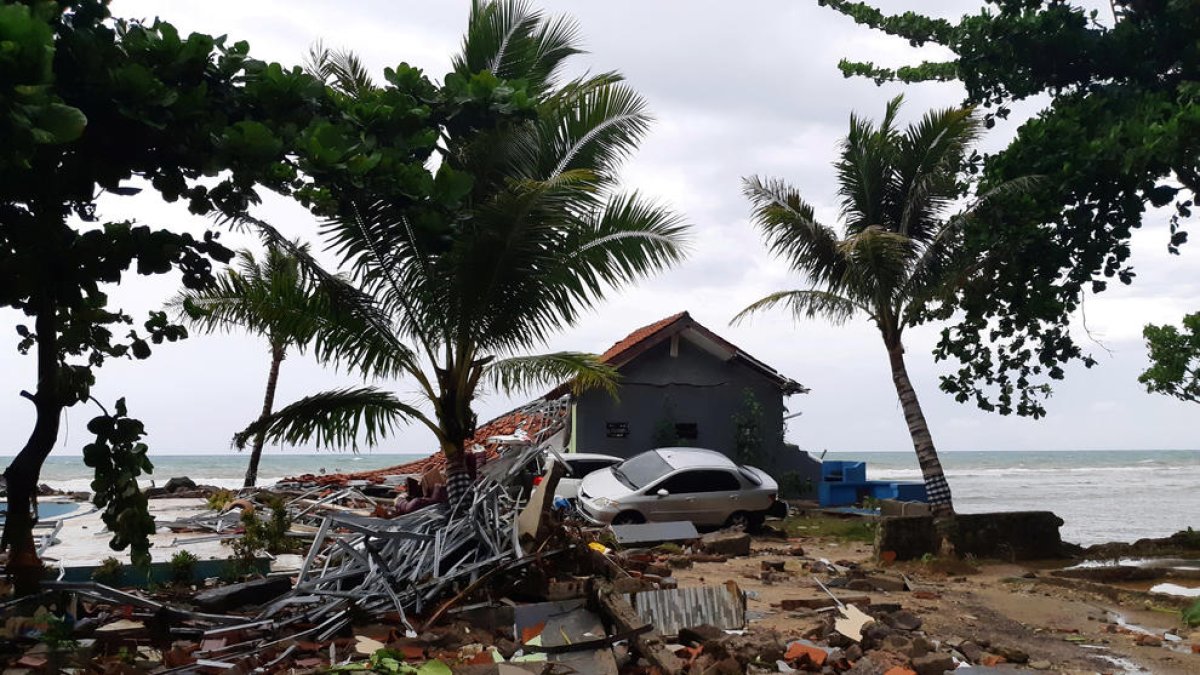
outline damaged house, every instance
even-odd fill
[[[739,462],[758,466],[775,476],[786,494],[808,492],[820,479],[820,463],[784,439],[785,398],[808,390],[699,323],[684,311],[636,330],[603,353],[601,359],[616,368],[622,377],[616,398],[600,390],[585,391],[576,399],[572,415],[572,432],[568,450],[628,457],[655,447],[672,446],[703,447],[721,452]],[[568,391],[565,385],[547,395],[551,398]]]

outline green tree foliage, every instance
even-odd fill
[[[187,332],[156,311],[135,330],[133,316],[110,306],[105,286],[120,282],[129,273],[152,275],[178,271],[186,287],[197,287],[211,278],[212,259],[226,261],[233,255],[208,232],[203,237],[129,222],[103,222],[96,210],[100,194],[131,195],[139,190],[128,182],[141,177],[168,202],[185,199],[194,213],[241,212],[257,200],[252,188],[259,180],[285,186],[296,179],[294,170],[275,155],[288,145],[263,130],[276,125],[297,136],[310,125],[283,124],[311,116],[323,87],[298,71],[289,79],[278,69],[248,59],[248,45],[197,34],[182,36],[166,22],[147,24],[114,20],[102,0],[0,3],[0,194],[0,305],[29,317],[18,329],[20,351],[36,354],[36,389],[21,393],[34,404],[35,421],[28,440],[5,471],[8,505],[3,541],[20,591],[29,591],[41,569],[32,543],[31,501],[44,460],[55,444],[63,409],[89,399],[97,368],[110,358],[148,358],[152,345],[181,339]],[[138,470],[150,470],[136,440],[124,433],[96,440],[89,461],[103,485],[126,486]],[[115,524],[114,543],[134,545],[139,559],[145,543],[143,518],[122,512],[139,506],[120,490],[96,492]],[[260,94],[267,102],[285,85],[293,93],[285,109],[251,103]],[[120,412],[108,421],[124,429],[135,423]],[[296,84],[307,78],[308,90]]]
[[[146,495],[140,490],[137,480],[140,475],[152,473],[152,465],[147,456],[148,446],[140,441],[145,435],[144,425],[139,421],[128,417],[124,399],[119,399],[111,416],[107,411],[88,422],[88,429],[97,438],[83,448],[84,463],[95,470],[96,477],[91,484],[94,505],[104,509],[100,516],[111,534],[110,547],[114,550],[130,549],[132,563],[148,571],[151,560],[148,536],[155,531],[154,519],[149,515]]]
[[[816,220],[813,208],[794,187],[780,180],[745,179],[745,192],[754,206],[754,217],[770,249],[810,282],[809,288],[772,293],[747,307],[733,321],[770,308],[783,307],[797,319],[823,318],[840,325],[855,316],[867,316],[878,329],[889,357],[894,382],[935,513],[941,521],[953,515],[951,497],[921,406],[907,374],[902,337],[905,330],[929,320],[980,264],[963,253],[963,226],[990,211],[995,200],[1025,189],[1030,181],[1015,181],[978,197],[962,211],[947,215],[965,192],[961,176],[968,163],[970,147],[980,134],[981,124],[970,109],[935,110],[903,130],[895,125],[902,98],[890,101],[879,125],[852,114],[839,161],[835,162],[844,229],[842,234]]]
[[[1171,325],[1147,325],[1143,332],[1149,353],[1151,364],[1139,377],[1139,381],[1146,386],[1148,392],[1165,394],[1187,401],[1200,403],[1200,311],[1183,317],[1183,331]]]
[[[336,417],[337,391],[312,402],[328,415],[315,417],[304,404],[279,411],[245,430],[275,439],[299,440],[326,433],[351,437],[371,409],[380,427],[413,419],[433,432],[455,475],[461,473],[464,448],[477,423],[471,405],[480,387],[508,388],[573,379],[577,386],[612,386],[616,373],[591,355],[575,353],[529,356],[525,353],[596,304],[605,294],[680,258],[684,228],[676,215],[635,195],[615,191],[619,161],[636,147],[650,120],[643,101],[612,72],[564,80],[563,65],[577,52],[577,28],[571,20],[547,18],[520,2],[474,3],[463,48],[439,91],[410,69],[385,70],[385,84],[375,84],[347,53],[315,52],[309,70],[326,79],[332,97],[343,102],[357,126],[329,137],[342,140],[334,165],[304,158],[313,188],[301,197],[326,221],[323,234],[351,276],[348,282],[323,272],[307,256],[297,255],[330,291],[332,313],[315,319],[313,347],[319,358],[359,370],[365,377],[405,377],[415,385],[424,406],[406,405],[385,391],[372,400],[361,390]],[[436,130],[398,147],[438,158],[438,170],[377,180],[376,169],[390,167],[374,154],[396,151],[396,132],[430,120],[437,122]],[[414,104],[394,105],[388,114],[364,101],[389,101],[415,86],[425,89],[416,101],[443,100],[446,109],[427,111],[408,123],[402,117]],[[257,223],[272,240],[287,245],[266,223]]]
[[[992,252],[987,266],[963,289],[957,305],[962,320],[944,332],[935,354],[963,365],[941,385],[960,401],[975,401],[982,409],[1039,417],[1050,380],[1062,379],[1067,362],[1095,363],[1068,333],[1069,318],[1081,307],[1084,292],[1101,292],[1113,278],[1127,284],[1134,279],[1129,242],[1131,231],[1141,226],[1147,207],[1175,206],[1164,242],[1173,253],[1188,239],[1180,224],[1191,215],[1200,181],[1200,4],[1190,0],[1114,0],[1112,17],[1058,0],[989,0],[987,8],[953,22],[912,13],[889,17],[866,3],[837,0],[817,0],[869,27],[907,40],[914,46],[937,44],[952,50],[953,60],[896,69],[880,68],[869,62],[842,60],[844,74],[871,77],[878,82],[959,79],[967,89],[967,104],[985,107],[989,127],[996,117],[1006,118],[1013,103],[1044,95],[1051,103],[1023,124],[1008,147],[981,160],[978,178],[984,191],[1020,176],[1043,176],[1039,189],[1013,198],[1001,218],[981,218],[966,227],[966,244],[975,252]]]

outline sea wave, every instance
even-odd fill
[[[1024,475],[1059,475],[1064,474],[1080,476],[1094,474],[1108,475],[1115,474],[1134,474],[1146,477],[1167,472],[1175,473],[1181,471],[1200,473],[1200,465],[1184,466],[1162,464],[1154,466],[1137,466],[1133,465],[1101,467],[1064,467],[1022,468],[1018,467],[958,469],[943,467],[947,478],[984,477]],[[921,469],[871,469],[868,464],[868,477],[874,480],[905,480],[922,477]]]

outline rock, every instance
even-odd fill
[[[870,592],[876,590],[874,585],[868,579],[854,579],[847,582],[845,587],[847,590],[851,590],[863,592]]]
[[[703,670],[702,675],[743,675],[744,670],[737,660],[731,657],[729,657],[718,661],[711,666]]]
[[[188,477],[172,477],[167,482],[163,488],[165,492],[172,493],[183,490],[193,490],[197,488],[197,484]]]
[[[1135,639],[1135,643],[1140,646],[1161,647],[1164,641],[1159,637],[1155,635],[1143,634],[1139,634]]]
[[[968,660],[972,663],[979,663],[984,653],[983,648],[978,644],[972,641],[966,641],[961,643],[959,649]]]
[[[710,624],[702,624],[697,626],[684,628],[680,629],[678,636],[679,642],[686,645],[701,644],[710,640],[719,640],[726,635],[723,630]]]
[[[259,579],[206,590],[194,595],[194,601],[198,608],[205,612],[220,613],[248,605],[258,605],[277,598],[291,589],[291,580],[287,577],[278,576]]]
[[[894,631],[889,626],[876,622],[866,625],[862,630],[862,636],[861,645],[863,650],[869,650],[879,647]]]
[[[708,553],[716,555],[739,556],[746,556],[750,554],[751,536],[743,532],[727,531],[719,531],[706,534],[701,538],[701,545]]]
[[[1017,648],[1005,646],[994,646],[992,649],[993,652],[1001,656],[1007,661],[1012,663],[1021,664],[1027,663],[1029,659],[1029,655],[1023,650]]]
[[[1050,661],[1044,660],[1039,660],[1028,663],[1029,667],[1035,670],[1047,670],[1051,669],[1052,665]]]
[[[821,594],[803,598],[785,598],[780,600],[780,608],[784,611],[797,611],[801,609],[818,609],[828,607],[834,604],[828,595]],[[869,596],[847,595],[837,595],[838,599],[844,604],[854,604],[859,607],[868,604]]]
[[[887,635],[881,644],[881,648],[891,651],[901,653],[907,653],[912,647],[912,642],[905,636],[898,634]]]
[[[918,675],[941,675],[947,671],[955,669],[955,664],[953,658],[948,654],[940,652],[935,652],[917,658],[912,660],[912,667]]]
[[[898,630],[909,631],[919,630],[923,623],[921,618],[906,610],[901,610],[884,616],[883,621],[891,627]]]
[[[868,653],[854,663],[853,667],[846,671],[844,675],[884,675],[898,668],[904,668],[907,664],[907,659],[899,654],[881,650]]]
[[[918,635],[912,639],[909,650],[904,653],[911,658],[916,658],[927,654],[935,650],[935,646],[924,636]]]

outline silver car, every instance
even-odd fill
[[[653,450],[635,456],[611,468],[593,472],[582,480],[579,492],[579,505],[584,516],[598,524],[623,524],[653,521],[690,521],[699,526],[739,525],[751,530],[760,527],[768,512],[776,505],[778,489],[777,482],[760,469],[739,465],[721,453],[706,449],[673,447]]]
[[[573,500],[577,498],[579,487],[583,478],[593,472],[611,467],[623,461],[621,458],[609,455],[592,453],[560,453],[556,456],[561,459],[565,466],[565,472],[560,479],[553,496]],[[555,456],[549,456],[548,460],[553,461]],[[539,477],[534,484],[541,482]]]

